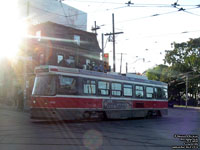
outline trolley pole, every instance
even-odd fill
[[[128,63],[126,61],[126,73],[128,73]]]
[[[121,55],[120,64],[120,75],[122,72],[122,62],[123,58],[122,60],[124,54],[126,55],[126,53],[118,53],[116,53]]]

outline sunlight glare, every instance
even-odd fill
[[[5,57],[10,59],[12,60],[17,54],[19,50],[20,42],[21,44],[22,40],[26,35],[26,28],[27,30],[26,22],[20,19],[17,5],[17,0],[15,0],[11,2],[9,1],[2,1],[0,7],[0,16],[2,19],[1,18],[0,31],[1,35],[0,36],[0,40],[2,41],[0,45],[0,59]]]

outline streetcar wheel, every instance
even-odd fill
[[[91,117],[91,113],[89,112],[84,112],[83,115],[83,119],[89,119]]]
[[[157,116],[160,117],[162,117],[162,115],[159,109],[157,112]]]
[[[147,119],[151,118],[153,114],[153,112],[152,111],[148,111],[148,112],[146,116]]]

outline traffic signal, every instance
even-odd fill
[[[104,53],[104,57],[103,61],[108,63],[109,66],[109,53]]]

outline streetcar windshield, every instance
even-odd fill
[[[42,76],[38,76],[36,77],[33,89],[32,95],[50,96],[55,95],[56,93],[56,77],[52,75],[40,75]]]

